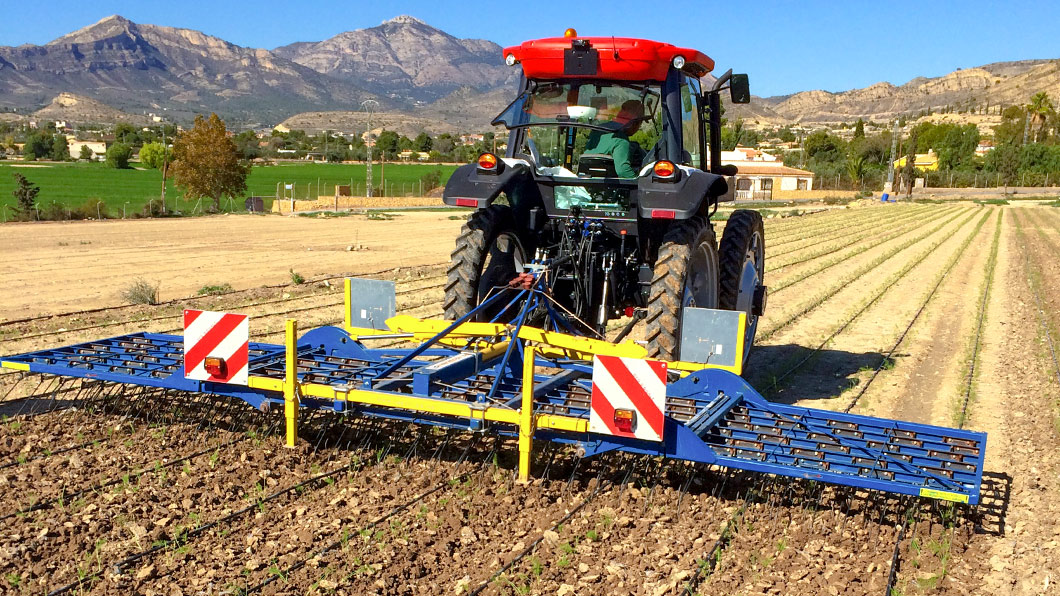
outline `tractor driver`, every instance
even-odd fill
[[[644,106],[642,102],[634,98],[623,103],[612,123],[619,128],[613,132],[593,131],[587,140],[584,154],[600,154],[612,156],[616,174],[622,178],[637,178],[639,165],[644,156],[643,150],[628,138],[637,132],[644,117]]]

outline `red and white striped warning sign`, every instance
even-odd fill
[[[248,385],[249,332],[248,315],[196,310],[184,310],[184,353],[185,377],[195,380]]]
[[[667,366],[666,362],[622,357],[596,355],[593,362],[592,385],[589,425],[590,432],[657,441],[663,440]]]

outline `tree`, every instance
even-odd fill
[[[840,161],[845,153],[842,140],[836,136],[832,135],[827,132],[822,130],[812,134],[804,140],[803,147],[805,154],[808,159],[820,162],[835,163]]]
[[[49,158],[53,148],[53,140],[51,134],[40,131],[27,137],[23,150],[23,155],[26,160],[32,160],[32,161]]]
[[[433,139],[425,132],[421,132],[414,140],[415,149],[421,152],[430,152],[433,145]]]
[[[1046,92],[1039,92],[1032,96],[1030,102],[1027,106],[1027,110],[1030,118],[1030,137],[1032,141],[1039,141],[1044,140],[1044,133],[1048,133],[1046,126],[1052,116],[1056,113],[1053,105]]]
[[[168,150],[159,142],[154,142],[143,145],[140,151],[140,160],[142,164],[154,169],[161,169],[167,158],[166,154]],[[171,159],[171,153],[168,159]]]
[[[94,154],[87,144],[83,144],[80,150],[79,159],[90,161],[94,159]]]
[[[140,141],[139,132],[137,128],[130,124],[122,122],[116,125],[114,131],[115,139],[122,144],[133,145],[137,144]]]
[[[116,143],[107,149],[106,154],[106,162],[109,167],[120,169],[125,169],[129,168],[129,161],[133,152],[129,145],[122,143]]]
[[[30,213],[34,212],[36,208],[36,198],[39,192],[39,188],[31,183],[21,174],[17,172],[13,174],[15,180],[16,188],[12,193],[16,200],[15,211],[22,218],[29,218]]]
[[[860,190],[861,183],[865,173],[865,158],[860,156],[848,156],[846,164],[846,170],[852,181],[852,184],[855,190]]]
[[[188,199],[213,198],[215,210],[219,210],[222,196],[239,197],[247,191],[246,181],[250,168],[249,162],[240,158],[237,147],[229,137],[224,123],[214,112],[208,119],[198,114],[192,128],[181,133],[174,143],[171,169],[177,185],[184,189],[184,196]]]
[[[855,139],[864,138],[865,136],[864,123],[863,119],[859,118],[856,123],[853,138]]]
[[[914,183],[915,169],[915,161],[919,131],[915,127],[912,131],[908,144],[909,149],[906,157],[906,161],[903,170],[903,177],[906,187],[907,195],[911,196]]]
[[[383,130],[376,139],[376,149],[383,154],[384,157],[391,159],[396,155],[398,148],[399,137],[397,133],[393,131]]]
[[[71,158],[70,157],[69,148],[67,138],[61,134],[53,136],[50,153],[50,159],[57,161],[65,161]]]

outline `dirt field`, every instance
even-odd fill
[[[746,377],[764,396],[775,401],[988,431],[984,504],[966,508],[618,454],[579,461],[566,451],[537,447],[532,484],[513,482],[515,445],[483,436],[357,419],[341,426],[325,415],[306,422],[299,450],[282,449],[275,416],[221,402],[189,403],[153,392],[80,394],[93,408],[5,418],[0,431],[0,583],[8,593],[179,594],[807,594],[1060,594],[1060,396],[1060,208],[953,205],[876,205],[767,221],[767,283],[772,291]],[[4,227],[4,285],[0,293],[0,355],[137,331],[177,332],[181,309],[190,306],[248,312],[254,338],[278,342],[284,317],[296,316],[303,328],[341,321],[341,273],[370,273],[397,281],[399,309],[418,316],[438,316],[446,261],[459,223],[443,213],[410,213],[390,221],[253,217]],[[138,275],[161,283],[163,300],[193,295],[202,285],[231,283],[234,293],[147,307],[114,307],[69,316],[61,313],[117,305],[116,289]],[[29,393],[74,399],[53,383],[0,375],[0,392],[9,402]],[[291,286],[291,269],[317,281]]]

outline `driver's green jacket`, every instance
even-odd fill
[[[639,175],[632,163],[632,148],[631,143],[627,135],[621,132],[613,132],[593,131],[587,140],[584,154],[603,154],[612,156],[617,176],[624,178],[635,178]]]

